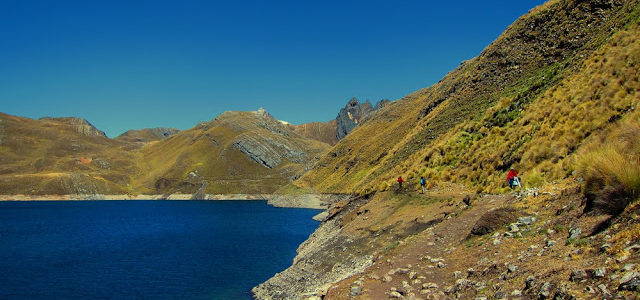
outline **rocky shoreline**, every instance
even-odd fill
[[[345,195],[327,194],[301,194],[297,195],[271,194],[205,194],[204,197],[194,197],[194,194],[172,194],[168,195],[152,194],[129,195],[127,194],[77,194],[55,195],[30,195],[19,194],[15,195],[0,195],[0,201],[71,201],[94,200],[267,200],[267,203],[275,207],[298,208],[321,209],[327,209],[330,204],[345,198]]]

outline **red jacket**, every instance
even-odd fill
[[[508,180],[514,179],[513,178],[518,176],[517,172],[514,170],[510,170],[507,177],[507,181]]]
[[[397,181],[400,183],[404,182],[403,178],[401,177],[402,176],[398,177]]]

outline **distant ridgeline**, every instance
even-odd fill
[[[368,102],[360,105],[354,97],[340,113],[336,120],[297,125],[277,120],[262,108],[253,112],[226,112],[212,120],[183,131],[173,128],[151,128],[128,131],[112,140],[86,120],[77,118],[43,118],[36,120],[0,113],[0,195],[24,194],[28,195],[103,194],[154,194],[167,195],[175,193],[194,194],[271,193],[295,179],[311,168],[317,159],[341,138],[375,110]],[[338,128],[342,129],[341,134],[336,133]]]

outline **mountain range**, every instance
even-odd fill
[[[383,100],[375,105],[352,98],[333,121],[294,125],[278,120],[262,109],[251,112],[227,112],[187,130],[155,129],[128,132],[113,140],[84,120],[73,118],[45,118],[38,120],[0,114],[0,194],[123,194],[304,193],[345,194],[351,197],[333,199],[330,207],[318,216],[322,225],[299,247],[292,266],[251,290],[258,299],[535,299],[627,299],[636,297],[640,287],[640,153],[640,71],[640,3],[636,0],[551,0],[521,16],[475,58],[463,62],[435,84],[393,101]],[[508,187],[507,172],[517,170],[523,186]],[[427,182],[424,194],[418,181],[422,176]],[[404,186],[397,185],[396,177],[404,177]]]
[[[207,122],[202,122],[190,129],[181,131],[174,128],[152,128],[128,131],[113,139],[108,138],[104,133],[85,120],[72,117],[57,118],[45,117],[37,120],[0,113],[0,150],[3,154],[0,160],[0,195],[26,194],[31,195],[153,194],[160,195],[205,193],[209,194],[256,194],[271,193],[291,182],[310,169],[318,158],[347,133],[353,129],[364,116],[374,111],[369,102],[361,104],[354,97],[333,121],[296,125],[277,120],[263,109],[251,112],[226,112]]]

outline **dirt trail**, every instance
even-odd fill
[[[342,281],[330,290],[324,299],[347,299],[354,281],[362,280],[362,292],[359,299],[382,299],[388,297],[388,291],[393,287],[402,288],[402,281],[406,281],[411,285],[410,280],[405,276],[393,276],[400,273],[407,274],[416,273],[413,280],[420,278],[420,283],[414,284],[414,289],[419,291],[423,283],[433,283],[441,287],[453,284],[455,280],[451,273],[457,270],[465,270],[476,262],[462,259],[452,259],[450,255],[461,243],[468,236],[471,229],[478,219],[489,210],[502,206],[511,197],[503,195],[489,195],[475,199],[471,206],[464,205],[460,200],[465,192],[450,192],[445,194],[441,193],[433,193],[412,195],[412,197],[434,197],[442,199],[455,199],[447,203],[432,205],[427,214],[433,216],[446,216],[440,223],[408,238],[394,250],[379,256],[377,260],[366,272],[366,276],[356,275]]]

